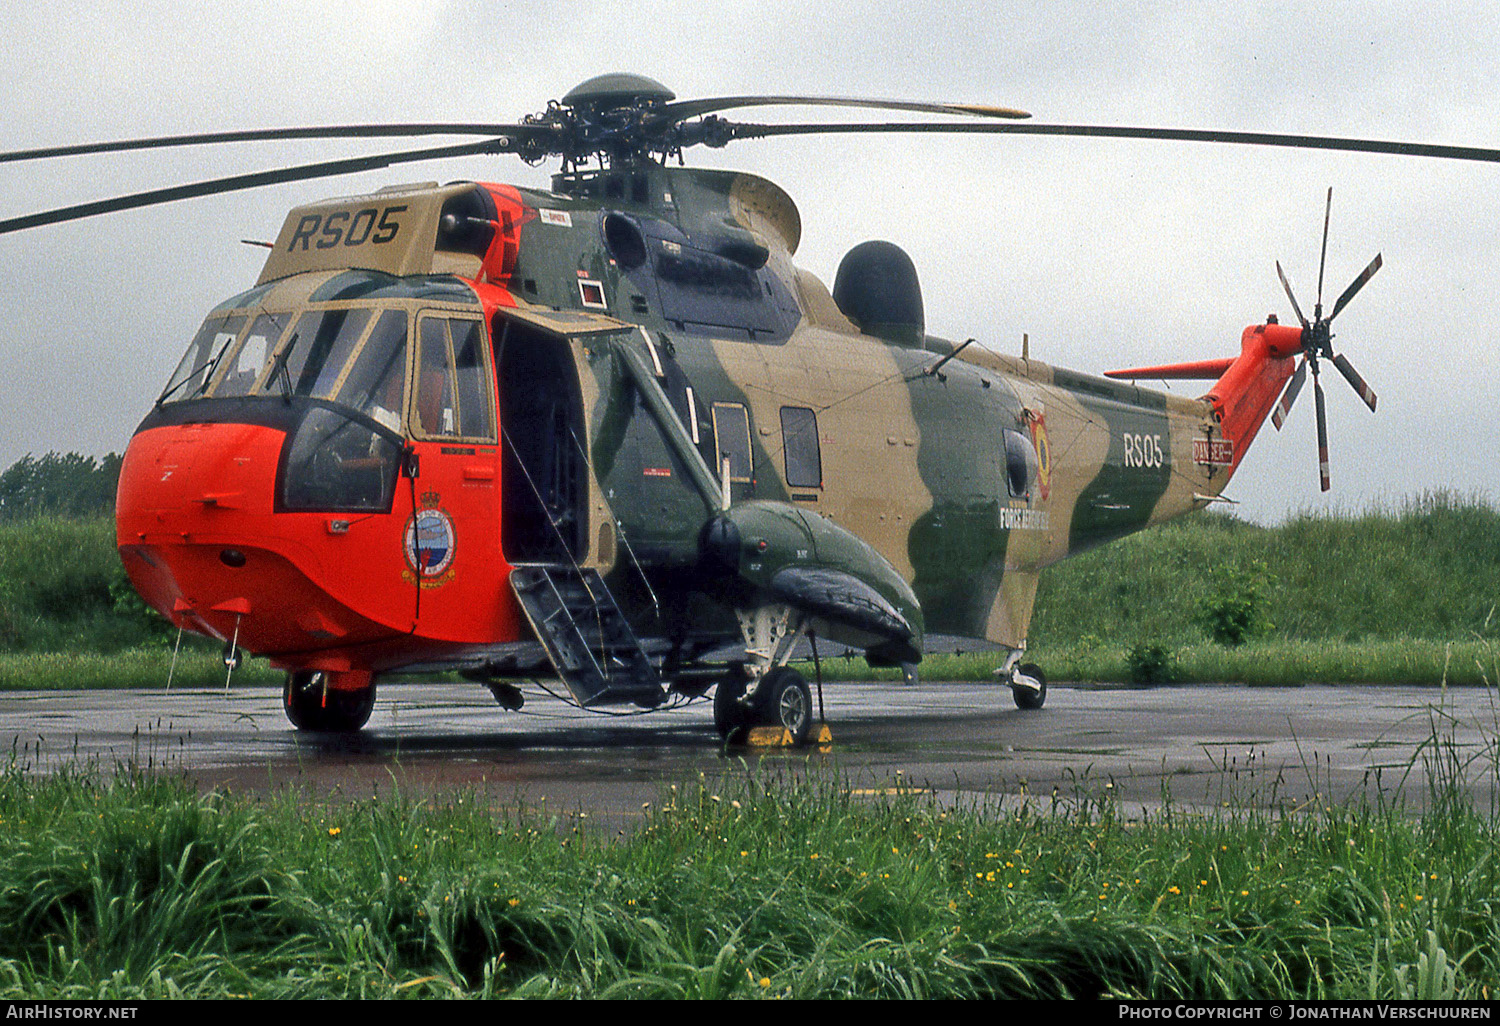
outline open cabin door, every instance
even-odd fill
[[[588,539],[589,473],[581,392],[569,339],[531,321],[501,313],[495,318],[494,333],[502,428],[501,547],[506,561],[513,565],[539,563],[579,564],[586,559]]]
[[[514,594],[559,676],[581,706],[630,703],[653,708],[665,697],[660,678],[602,577],[598,563],[609,560],[614,548],[612,524],[599,527],[611,551],[590,552],[590,465],[587,429],[573,335],[617,332],[628,327],[606,318],[576,319],[564,312],[501,311],[493,324],[501,413],[501,544]]]

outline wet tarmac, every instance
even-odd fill
[[[576,710],[529,687],[523,711],[506,712],[477,684],[383,685],[371,722],[358,736],[317,736],[294,732],[281,712],[279,688],[0,694],[0,737],[26,771],[44,773],[86,763],[108,770],[127,764],[188,775],[202,786],[256,791],[294,786],[313,796],[477,792],[498,803],[522,802],[625,826],[671,785],[736,776],[822,774],[857,792],[877,794],[898,788],[932,791],[943,800],[1047,801],[1113,792],[1131,811],[1159,806],[1165,796],[1187,807],[1242,802],[1291,808],[1363,795],[1420,809],[1428,797],[1430,772],[1444,783],[1460,773],[1479,807],[1489,809],[1496,796],[1500,702],[1490,690],[1401,687],[1306,687],[1178,686],[1143,689],[1053,685],[1044,710],[1016,710],[1006,687],[928,682],[917,685],[826,684],[822,698],[834,742],[824,750],[723,749],[707,701],[645,715],[604,715]]]

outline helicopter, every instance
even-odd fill
[[[1044,706],[1047,677],[1025,654],[1039,572],[1062,559],[1216,502],[1269,417],[1278,429],[1312,372],[1322,489],[1330,488],[1321,366],[1331,363],[1374,412],[1376,395],[1332,343],[1331,323],[1382,265],[1378,255],[1324,313],[1322,270],[1310,321],[1276,265],[1298,323],[1250,324],[1233,356],[1092,375],[927,334],[918,271],[899,246],[874,239],[851,248],[829,286],[794,264],[802,216],[782,187],[752,174],[685,166],[684,149],[776,136],[872,132],[1029,133],[1303,146],[1494,161],[1498,151],[1304,136],[1032,124],[1022,111],[980,105],[798,96],[744,96],[685,101],[644,75],[596,76],[518,123],[373,125],[210,133],[0,153],[0,162],[257,139],[479,135],[483,140],[194,183],[0,221],[0,233],[238,189],[482,152],[561,162],[548,190],[478,182],[421,182],[309,203],[289,211],[255,284],[212,309],[125,450],[116,504],[118,553],[143,600],[180,628],[223,641],[228,665],[248,651],[285,672],[284,711],[300,731],[355,732],[367,723],[383,676],[447,668],[488,685],[502,706],[521,708],[518,676],[554,675],[579,707],[654,710],[709,696],[718,733],[732,741],[765,724],[804,744],[816,725],[811,687],[792,659],[821,640],[878,666],[917,667],[925,653],[960,644],[994,651],[997,677],[1023,711]],[[721,111],[764,105],[848,107],[942,115],[945,121],[758,124],[727,121]],[[1212,382],[1200,399],[1142,388],[1134,381],[1179,378]]]

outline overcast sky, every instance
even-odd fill
[[[281,2],[41,4],[3,0],[6,83],[0,94],[0,149],[238,128],[419,120],[515,120],[602,71],[633,71],[659,79],[683,98],[754,93],[826,94],[989,103],[1030,109],[1039,121],[1274,131],[1500,147],[1500,8],[1492,3],[1279,4],[991,2],[894,5],[665,2]],[[1336,341],[1381,396],[1373,417],[1335,374],[1327,374],[1334,492],[1318,493],[1312,396],[1305,392],[1285,432],[1264,431],[1229,490],[1245,516],[1269,523],[1302,509],[1358,509],[1441,488],[1500,499],[1491,417],[1499,410],[1500,165],[1179,143],[1020,138],[835,138],[743,142],[726,151],[689,151],[690,164],[748,169],[779,182],[799,204],[805,229],[798,263],[830,283],[842,253],[867,238],[890,239],[912,254],[924,286],[929,332],[1015,352],[1026,332],[1035,358],[1084,371],[1236,354],[1244,326],[1291,312],[1274,273],[1279,258],[1306,312],[1313,307],[1326,189],[1334,189],[1325,296],[1329,304],[1379,250],[1386,265],[1335,323]],[[238,240],[273,238],[291,205],[405,181],[475,179],[542,187],[549,171],[501,157],[450,161],[196,200],[0,237],[0,468],[29,452],[122,450],[209,307],[253,283],[265,253]],[[0,218],[185,181],[408,145],[310,142],[238,145],[0,165]],[[740,112],[741,120],[784,120],[786,110]]]

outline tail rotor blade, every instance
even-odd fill
[[[1324,270],[1326,263],[1326,252],[1331,214],[1331,208],[1332,186],[1328,190],[1325,214],[1325,227],[1323,235],[1320,261],[1318,285],[1315,304],[1315,319],[1321,319],[1321,313],[1322,305],[1321,301],[1324,281]]]
[[[1276,266],[1278,275],[1295,314],[1305,330],[1311,326],[1301,311],[1294,296],[1290,285],[1278,260]]]
[[[1320,378],[1319,359],[1328,358],[1373,413],[1378,401],[1375,393],[1344,356],[1333,352],[1330,323],[1381,267],[1382,259],[1379,254],[1339,297],[1328,316],[1324,316],[1322,301],[1329,231],[1331,221],[1332,187],[1327,192],[1324,229],[1321,245],[1316,298],[1312,323],[1301,313],[1281,265],[1277,263],[1277,272],[1284,290],[1303,328],[1300,345],[1303,357],[1272,412],[1271,419],[1277,430],[1281,429],[1304,382],[1306,369],[1311,366],[1315,397],[1320,487],[1323,492],[1331,490],[1331,482],[1326,401]]]
[[[1329,316],[1330,322],[1373,276],[1382,266],[1382,256],[1378,253],[1371,263],[1351,284],[1339,298],[1335,304]]]
[[[1342,354],[1334,355],[1333,362],[1337,368],[1372,412],[1376,410],[1377,398],[1375,393]]]
[[[1281,429],[1300,390],[1305,380],[1306,374],[1307,362],[1305,358],[1298,366],[1275,409],[1272,415],[1273,424],[1277,430]]]
[[[1320,486],[1323,492],[1329,491],[1331,486],[1326,416],[1324,393],[1319,382],[1316,366],[1313,371],[1319,457]]]

